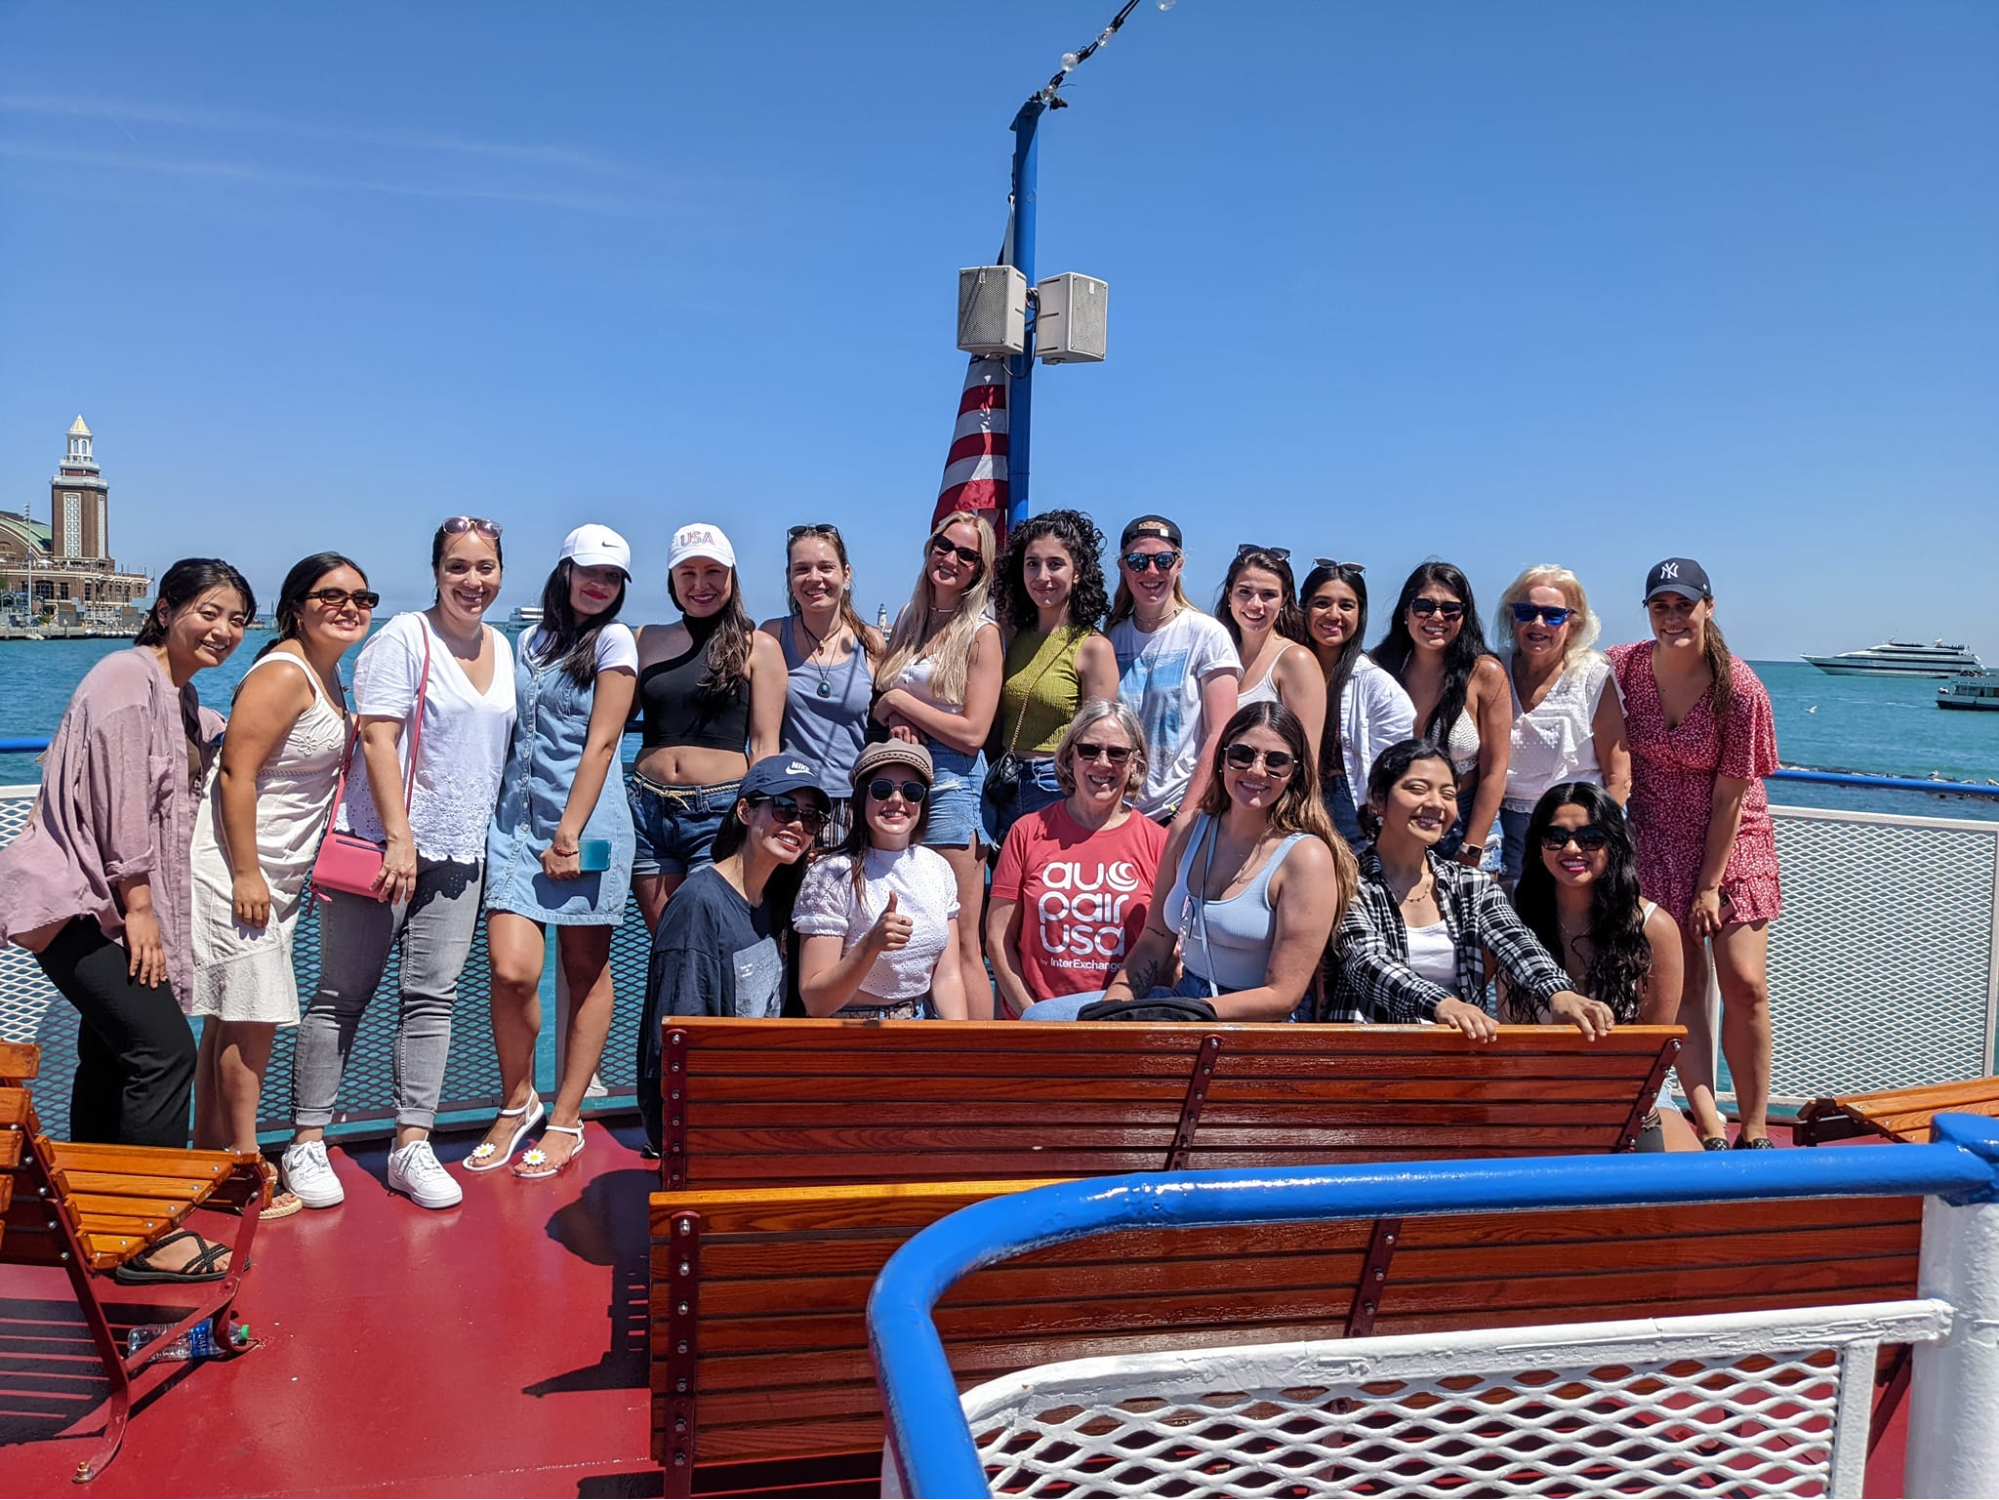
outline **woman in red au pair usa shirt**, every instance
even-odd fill
[[[994,874],[987,914],[987,951],[997,983],[1003,1018],[1013,1018],[1035,1001],[1105,988],[1143,928],[1167,831],[1127,804],[1145,783],[1146,761],[1142,732],[1133,712],[1118,700],[1086,700],[1058,747],[1054,765],[1066,799],[1020,819],[1009,832]]]

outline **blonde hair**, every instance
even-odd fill
[[[989,603],[995,575],[996,543],[992,528],[982,515],[967,511],[955,511],[940,519],[925,539],[923,565],[909,601],[897,619],[874,679],[877,690],[887,690],[910,664],[927,656],[934,663],[930,689],[937,701],[962,705],[966,690],[971,649],[978,632],[989,618]],[[977,534],[980,557],[980,575],[964,590],[948,623],[933,637],[926,637],[933,599],[929,562],[929,551],[950,527],[961,524],[971,526]]]
[[[1065,793],[1073,795],[1077,786],[1075,767],[1075,744],[1081,736],[1104,720],[1112,720],[1133,748],[1127,764],[1126,800],[1130,800],[1142,789],[1146,779],[1148,764],[1146,742],[1141,724],[1132,709],[1120,699],[1095,698],[1082,701],[1073,720],[1060,741],[1054,755],[1054,766],[1057,782]]]
[[[1601,631],[1601,621],[1590,607],[1583,584],[1574,572],[1558,565],[1542,564],[1524,569],[1502,594],[1494,616],[1493,648],[1504,658],[1517,652],[1516,623],[1512,616],[1513,605],[1525,601],[1530,590],[1537,587],[1552,587],[1562,593],[1576,616],[1569,622],[1564,657],[1564,671],[1590,656]]]
[[[1119,580],[1106,623],[1106,629],[1134,616],[1135,599],[1122,572],[1122,551],[1119,558]],[[1185,592],[1180,576],[1175,576],[1173,583],[1173,598],[1182,609],[1202,613]]]

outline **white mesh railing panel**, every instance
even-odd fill
[[[1995,861],[1999,861],[1999,824],[1785,809],[1774,813],[1785,900],[1783,914],[1770,928],[1770,987],[1775,1044],[1771,1092],[1778,1101],[1799,1104],[1814,1098],[1978,1077],[1993,1071]]]
[[[1795,1311],[1267,1345],[1072,1361],[1029,1370],[966,1391],[961,1401],[994,1495],[1146,1496],[1716,1494],[1735,1496],[1859,1495],[1876,1350],[1880,1344],[1924,1342],[1948,1331],[1948,1305],[1926,1301]]]

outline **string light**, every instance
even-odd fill
[[[1097,51],[1109,44],[1126,20],[1137,7],[1139,0],[1125,0],[1108,25],[1089,43],[1080,49],[1062,54],[1060,69],[1036,96],[1052,108],[1064,108],[1066,101],[1058,97],[1058,93],[1070,74]],[[1157,0],[1160,11],[1170,10],[1177,0]]]

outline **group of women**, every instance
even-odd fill
[[[71,1120],[78,1139],[180,1144],[194,1092],[196,1145],[249,1147],[276,1028],[298,1025],[284,1211],[342,1201],[324,1142],[358,1024],[392,952],[400,959],[390,1187],[431,1208],[463,1196],[430,1147],[461,972],[483,914],[492,958],[491,1025],[507,1100],[463,1170],[553,1177],[585,1148],[580,1106],[611,1022],[610,940],[631,895],[654,936],[640,1070],[657,1081],[658,1017],[669,1014],[1051,1019],[1124,1010],[1244,1019],[1432,1021],[1489,1038],[1488,978],[1505,1019],[1573,1024],[1592,1036],[1621,1020],[1682,1020],[1694,1034],[1681,1070],[1703,1145],[1727,1144],[1705,1064],[1705,968],[1713,953],[1746,1145],[1762,1145],[1770,1044],[1763,953],[1781,899],[1762,777],[1776,766],[1768,695],[1722,641],[1705,572],[1670,558],[1645,580],[1654,639],[1596,653],[1597,618],[1567,569],[1530,567],[1505,590],[1488,644],[1464,572],[1435,560],[1412,572],[1372,649],[1363,565],[1320,557],[1298,586],[1286,548],[1245,543],[1231,560],[1212,616],[1188,598],[1180,527],[1152,514],[1122,528],[1109,590],[1102,534],[1086,514],[1064,509],[1029,518],[999,548],[984,516],[948,514],[928,532],[912,595],[885,639],[857,615],[845,542],[831,523],[793,526],[785,542],[786,614],[755,626],[728,537],[706,523],[673,534],[665,582],[680,619],[634,631],[619,619],[633,575],[625,540],[598,524],[573,531],[542,590],[542,622],[518,647],[484,620],[503,582],[501,527],[478,516],[447,519],[432,537],[435,601],[371,632],[378,597],[350,558],[321,552],[291,569],[273,611],[278,633],[240,684],[227,722],[199,706],[192,679],[232,653],[257,607],[247,580],[217,559],[170,568],[133,650],[106,658],[79,685],[51,747],[32,826],[0,855],[0,938],[28,948],[83,1016]],[[573,1002],[555,1098],[533,1087],[547,926]],[[301,1014],[290,941],[309,876],[321,913],[321,973]],[[157,1251],[152,1270],[220,1271],[193,1235]],[[620,788],[619,744],[635,712],[642,746]],[[337,665],[364,638],[348,700]],[[198,1050],[182,1013],[205,1019]]]

